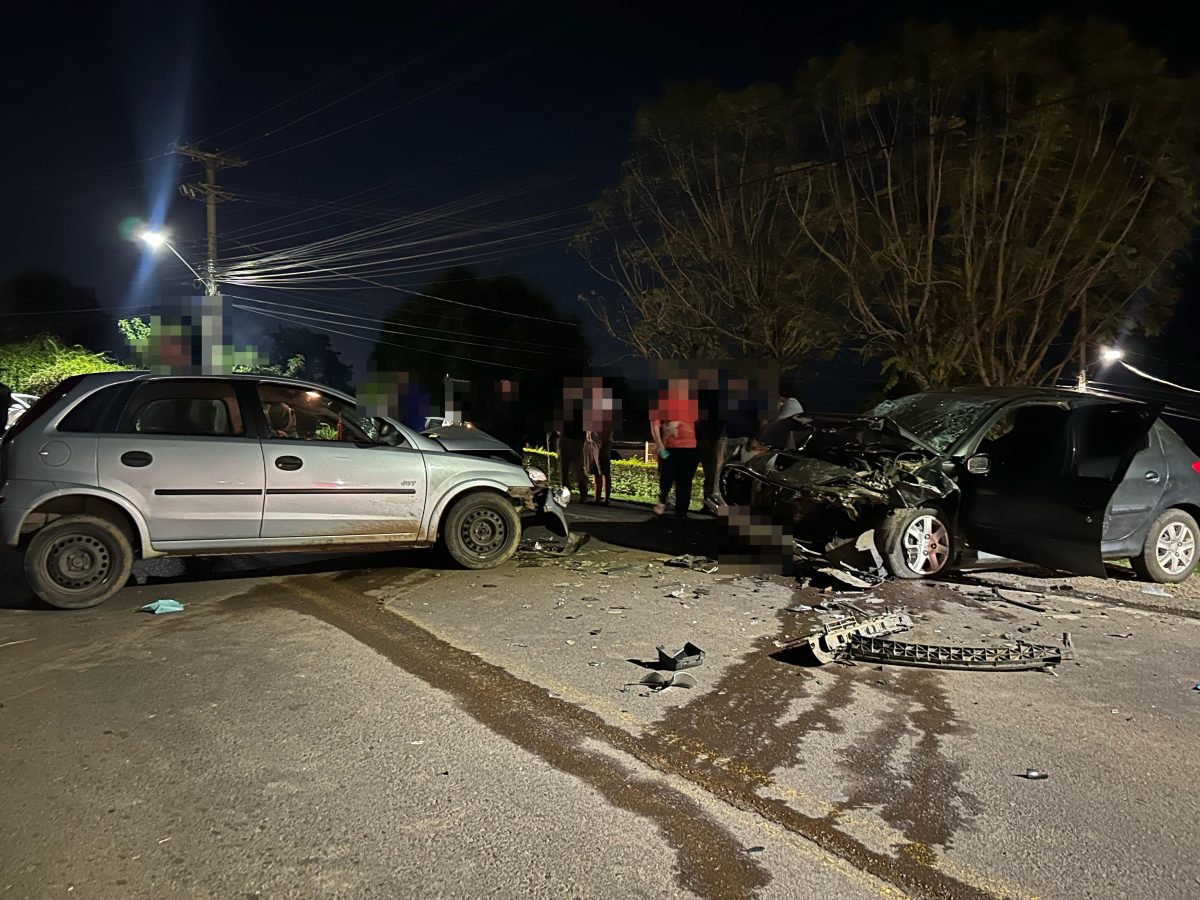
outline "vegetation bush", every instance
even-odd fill
[[[42,334],[25,341],[0,346],[0,380],[15,392],[43,395],[66,378],[74,375],[123,370],[127,367],[112,360],[105,353],[97,353],[78,346],[65,346],[54,336]]]
[[[612,460],[611,468],[612,482],[612,496],[617,499],[648,503],[658,502],[658,471],[657,460],[647,463],[637,459]],[[556,453],[534,448],[525,448],[524,457],[527,464],[535,466],[545,471],[553,484],[562,485],[561,470]],[[698,509],[703,497],[703,470],[699,468],[692,484],[691,506]]]

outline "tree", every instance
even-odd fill
[[[128,367],[115,362],[104,354],[91,351],[79,346],[65,346],[54,335],[42,334],[26,340],[0,346],[0,381],[16,392],[42,395],[70,376],[97,372],[118,371]]]
[[[116,339],[112,331],[112,316],[103,310],[92,291],[78,286],[58,274],[35,270],[28,270],[11,277],[0,286],[0,343],[22,342],[44,334],[56,335],[65,346],[72,346],[78,343],[106,347]]]
[[[345,391],[353,391],[353,368],[341,360],[339,352],[332,349],[330,336],[301,326],[281,325],[266,334],[265,359],[255,366],[247,367],[247,371],[263,371],[311,381]]]
[[[755,86],[731,95],[702,84],[669,90],[660,101],[639,109],[629,157],[622,167],[620,182],[593,204],[591,222],[574,240],[594,269],[613,285],[613,295],[583,297],[608,331],[647,358],[692,357],[770,357],[790,367],[835,345],[838,331],[830,309],[827,277],[792,216],[777,170],[795,161],[796,139],[791,102],[776,85]]]
[[[552,416],[564,377],[581,372],[589,363],[590,349],[577,318],[561,315],[550,297],[517,276],[481,277],[468,267],[451,269],[419,295],[405,301],[382,323],[380,338],[370,356],[375,373],[406,373],[434,397],[439,395],[445,376],[469,382],[473,388],[473,407],[467,414],[492,431],[516,432],[531,437],[541,433]],[[509,408],[500,409],[496,399],[504,394],[496,386],[501,379],[520,383]]]
[[[1200,169],[1196,82],[1167,77],[1160,53],[1132,44],[1122,28],[1094,20],[1081,30],[1062,20],[1048,20],[1035,31],[980,32],[964,40],[947,28],[906,27],[897,43],[877,49],[849,49],[833,62],[815,61],[797,78],[798,118],[805,123],[807,163],[783,180],[801,230],[839,279],[838,295],[853,319],[864,349],[881,353],[892,370],[926,388],[964,381],[988,384],[1051,383],[1099,342],[1134,329],[1153,334],[1169,318],[1176,294],[1171,277],[1197,219],[1196,179]]]

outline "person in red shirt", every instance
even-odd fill
[[[662,515],[673,486],[675,491],[675,518],[686,519],[691,496],[691,486],[699,463],[695,427],[699,414],[696,390],[688,378],[673,377],[668,382],[666,391],[660,395],[650,412],[650,429],[659,457],[659,501],[654,508],[655,515]]]

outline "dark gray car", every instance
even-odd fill
[[[1158,582],[1182,582],[1196,568],[1200,510],[1200,460],[1150,405],[1066,390],[981,388],[915,395],[881,404],[867,416],[796,416],[773,423],[761,438],[772,450],[722,469],[721,490],[726,503],[785,520],[800,538],[824,541],[842,539],[874,527],[886,565],[898,577],[923,577],[945,570],[970,548],[1077,573],[1104,576],[1104,560],[1128,559],[1141,577]]]
[[[162,377],[134,371],[70,377],[36,403],[0,441],[0,540],[24,551],[26,578],[36,594],[53,605],[72,609],[94,605],[121,589],[136,557],[430,546],[439,541],[458,564],[472,568],[495,567],[511,557],[519,543],[523,515],[566,535],[565,496],[553,493],[543,472],[524,469],[514,451],[475,429],[464,435],[417,434],[391,419],[360,414],[351,396],[311,383],[262,376]]]

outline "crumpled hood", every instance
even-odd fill
[[[507,445],[478,428],[459,425],[433,427],[421,434],[433,440],[449,452],[486,458],[498,458],[519,465],[523,462],[521,455]]]

